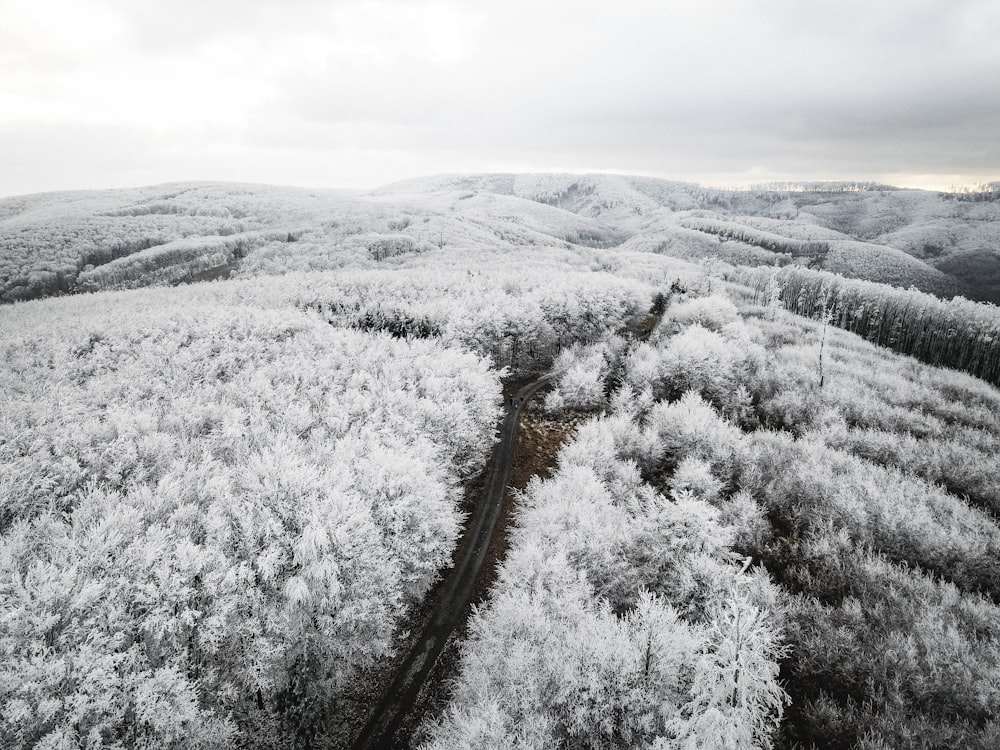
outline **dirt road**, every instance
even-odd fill
[[[461,620],[472,595],[476,579],[486,557],[501,509],[511,469],[511,461],[522,409],[537,391],[553,378],[555,374],[548,374],[529,383],[517,392],[502,424],[500,440],[494,449],[491,472],[486,485],[483,501],[476,509],[469,528],[471,544],[463,545],[465,552],[457,561],[451,572],[441,601],[375,708],[371,717],[352,746],[352,750],[381,750],[393,747],[392,739],[415,701],[423,683],[452,632]]]

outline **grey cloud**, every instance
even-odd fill
[[[0,195],[45,191],[55,189],[81,189],[91,187],[116,187],[140,183],[128,179],[130,174],[138,178],[149,165],[157,142],[148,134],[122,127],[89,126],[78,124],[30,123],[25,125],[0,127],[0,140],[4,145],[0,152]]]
[[[759,170],[803,177],[868,177],[882,173],[1000,172],[996,133],[1000,131],[1000,46],[986,42],[1000,34],[1000,6],[983,0],[933,1],[799,0],[714,0],[685,4],[638,0],[624,7],[594,0],[560,3],[488,0],[472,5],[425,0],[417,3],[305,2],[290,5],[271,0],[158,3],[105,0],[126,19],[135,55],[192,52],[220,37],[241,40],[239,49],[264,48],[279,61],[292,58],[304,34],[319,40],[324,59],[297,63],[261,82],[257,90],[276,92],[264,104],[246,110],[245,128],[234,128],[231,144],[203,144],[195,137],[180,161],[162,160],[174,171],[186,162],[217,173],[192,175],[311,183],[329,173],[329,183],[369,185],[376,174],[390,179],[492,164],[643,172],[678,178]],[[44,151],[45,137],[84,145],[107,160],[49,162],[39,174],[76,176],[126,169],[109,150],[115,146],[92,133],[41,129],[32,139],[34,151]],[[133,134],[135,159],[170,151],[169,134]],[[453,30],[409,23],[422,12],[461,12]],[[455,62],[446,64],[436,48],[450,34],[460,36]],[[192,133],[200,126],[197,107],[191,106]]]
[[[168,2],[136,2],[132,0],[103,0],[105,5],[119,15],[129,28],[132,43],[138,48],[152,52],[177,52],[194,47],[222,36],[244,36],[257,40],[273,39],[296,30],[314,28],[322,18],[323,9],[338,5],[345,5],[358,0],[297,0],[293,3],[282,0],[175,0]]]

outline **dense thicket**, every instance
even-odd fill
[[[443,345],[333,328],[311,313],[192,302],[179,294],[172,306],[135,294],[93,298],[99,311],[87,313],[83,298],[6,309],[3,316],[0,439],[0,700],[0,743],[5,747],[149,746],[172,747],[289,746],[335,735],[344,700],[363,697],[359,674],[390,655],[398,623],[449,561],[461,522],[459,482],[480,469],[493,439],[499,394],[498,376],[481,357]]]
[[[762,303],[769,299],[798,314],[828,320],[831,324],[858,334],[869,341],[915,357],[930,364],[963,370],[994,384],[1000,384],[1000,313],[994,305],[972,302],[959,297],[946,301],[912,289],[904,290],[804,269],[787,268],[777,273],[756,269],[742,269],[732,273],[732,278],[750,286],[754,292],[754,301]]]
[[[824,747],[991,747],[997,744],[1000,697],[993,686],[1000,675],[1000,619],[997,558],[997,487],[993,470],[1000,431],[1000,393],[973,378],[890,356],[834,330],[826,333],[823,388],[819,388],[818,357],[823,328],[812,323],[791,328],[762,320],[756,324],[773,354],[767,375],[752,390],[757,420],[786,431],[754,433],[728,479],[762,503],[769,524],[744,547],[762,561],[793,596],[789,620],[790,660],[785,670],[793,700],[786,737]]]
[[[226,221],[217,217],[198,217],[167,215],[151,215],[137,218],[90,216],[70,219],[57,215],[44,222],[19,222],[9,220],[0,226],[0,301],[7,302],[49,296],[75,290],[77,276],[85,270],[191,235],[209,235],[218,236],[245,231],[246,225],[241,222]]]
[[[754,671],[758,703],[747,697],[761,732],[740,735],[741,721],[725,700],[716,707],[732,735],[713,725],[711,745],[847,748],[995,747],[1000,738],[1000,563],[1000,488],[994,466],[1000,443],[1000,393],[977,379],[888,353],[850,334],[764,306],[739,309],[723,297],[711,296],[672,304],[651,340],[624,352],[617,341],[570,349],[559,361],[567,367],[547,407],[604,408],[561,452],[556,476],[528,488],[509,560],[486,607],[476,613],[452,702],[438,722],[428,727],[429,747],[503,746],[512,739],[526,745],[693,747],[707,735],[684,734],[683,723],[697,712],[687,701],[697,687],[676,677],[698,672],[686,659],[699,648],[722,654],[697,636],[718,610],[718,576],[731,576],[731,553],[750,556],[751,567],[721,589],[723,598],[749,590],[768,640],[741,640],[762,666],[782,653],[780,678],[792,701],[774,738],[765,729],[780,713],[767,668]],[[653,611],[671,613],[657,631],[669,634],[670,658],[652,640],[644,651],[635,644]],[[610,711],[577,714],[592,694]],[[620,388],[609,396],[599,390],[618,367]],[[648,666],[672,661],[678,668],[649,679]]]
[[[678,485],[668,498],[643,482],[627,447],[647,435],[626,411],[612,418],[589,423],[560,454],[559,469],[550,480],[533,482],[526,492],[510,552],[486,606],[474,613],[451,703],[441,719],[427,728],[426,749],[575,746],[580,748],[673,747],[766,748],[780,719],[786,696],[777,682],[781,616],[772,607],[775,593],[765,577],[748,573],[731,550],[732,530],[711,503],[719,499]]]
[[[76,291],[129,288],[181,281],[208,270],[227,266],[268,241],[267,237],[260,233],[241,233],[235,235],[219,237],[203,237],[175,240],[136,251],[94,267],[86,266],[76,277]]]
[[[684,399],[648,416],[670,448],[662,463],[663,477],[693,476],[697,485],[720,489],[729,502],[748,509],[736,525],[736,548],[764,566],[782,587],[789,654],[781,672],[792,701],[779,741],[785,746],[850,747],[992,747],[997,743],[1000,696],[993,687],[1000,676],[1000,587],[998,507],[1000,492],[993,467],[1000,440],[1000,393],[976,379],[889,354],[850,335],[764,307],[749,310],[752,315],[726,335],[733,336],[741,326],[757,350],[754,366],[718,382],[719,361],[696,353],[685,356],[684,384],[712,401],[716,412]],[[688,328],[665,340],[677,355],[676,341]],[[743,388],[740,399],[728,395]]]
[[[661,254],[686,260],[701,261],[719,261],[739,266],[781,266],[793,262],[792,255],[774,252],[736,240],[721,242],[712,235],[675,225],[671,219],[660,226],[655,225],[623,242],[621,248],[636,251]]]
[[[431,262],[418,268],[293,274],[190,287],[184,294],[205,302],[232,304],[247,303],[277,309],[289,307],[316,312],[332,324],[373,332],[382,331],[401,338],[435,338],[470,349],[492,359],[497,368],[508,367],[520,374],[545,368],[560,349],[576,341],[589,342],[622,328],[630,319],[646,313],[656,293],[668,291],[675,282],[695,276],[690,267],[673,259],[652,257],[649,265],[630,270],[645,279],[623,278],[614,264],[608,264],[609,271],[567,267],[526,259],[522,270],[507,267],[491,268],[484,263],[477,272],[451,263],[437,267]],[[150,299],[170,299],[171,290],[148,292]]]
[[[669,491],[659,480],[658,471],[669,449],[653,414],[666,405],[669,388],[645,389],[641,395],[626,383],[607,402],[606,387],[624,367],[632,371],[645,356],[617,337],[602,343],[568,350],[556,363],[564,369],[545,408],[594,409],[606,404],[612,414],[589,421],[560,453],[558,470],[550,480],[532,482],[524,496],[510,552],[486,606],[474,613],[451,703],[441,719],[425,728],[427,749],[571,746],[585,748],[768,748],[786,700],[777,678],[781,644],[781,612],[774,607],[777,593],[764,575],[747,572],[745,562],[733,552],[736,519],[747,510],[722,499],[719,484],[701,480],[709,470],[694,466],[679,470]],[[714,298],[675,307],[675,321],[728,324],[737,317],[734,306],[709,314],[722,300]],[[689,330],[707,331],[694,323]]]
[[[206,746],[337,742],[343,716],[364,704],[366,674],[391,656],[400,623],[451,557],[459,525],[459,484],[479,470],[492,440],[502,368],[524,372],[545,367],[560,347],[601,339],[647,310],[655,294],[691,272],[682,264],[659,257],[606,259],[569,252],[537,254],[527,274],[470,255],[463,264],[425,257],[426,268],[298,274],[220,283],[73,296],[3,308],[3,418],[0,422],[0,558],[6,585],[0,639],[5,655],[3,741],[11,747],[93,741],[123,745],[200,743]]]

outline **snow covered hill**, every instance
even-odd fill
[[[863,279],[1000,303],[1000,202],[989,196],[942,194],[872,185],[822,184],[766,186],[752,190],[720,190],[646,177],[593,174],[485,174],[423,177],[361,192],[225,183],[185,183],[121,190],[52,193],[0,199],[0,299],[9,302],[77,291],[134,287],[232,275],[251,276],[348,267],[371,268],[399,257],[431,252],[510,251],[520,248],[627,250],[665,254],[688,259],[716,259],[736,265],[807,265]]]

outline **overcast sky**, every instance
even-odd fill
[[[424,174],[491,171],[610,171],[725,184],[781,179],[877,179],[898,184],[933,187],[1000,178],[1000,2],[994,0],[638,0],[557,2],[510,0],[376,2],[329,0],[0,0],[0,195],[61,189],[119,187],[192,179],[236,180],[296,185],[364,188]]]

